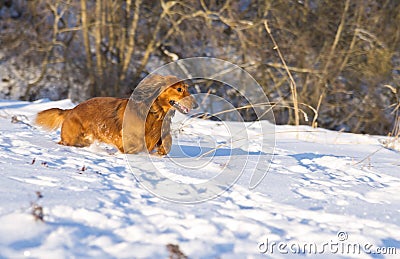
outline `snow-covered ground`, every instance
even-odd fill
[[[374,258],[396,258],[400,253],[400,156],[398,151],[384,148],[381,143],[386,137],[349,134],[307,127],[277,126],[275,155],[268,173],[255,190],[248,189],[250,175],[244,174],[232,188],[215,199],[195,204],[180,204],[158,198],[137,182],[123,155],[102,144],[84,148],[58,146],[59,132],[46,132],[30,125],[35,112],[52,107],[74,107],[69,100],[54,102],[41,101],[34,103],[15,101],[0,101],[0,258],[83,258],[87,257],[106,258],[165,258],[169,256],[167,245],[179,245],[180,251],[191,258],[227,258],[262,257],[314,256]],[[214,138],[225,138],[219,122],[199,120],[180,135],[187,144],[193,138],[206,146],[210,135]],[[176,142],[169,157],[159,158],[155,162],[165,175],[188,182],[202,181],[206,172],[200,169],[198,175],[180,170],[178,176],[169,158],[176,156],[183,162],[190,162],[191,158],[179,158]],[[129,158],[136,165],[132,170],[139,171],[151,162],[146,155],[140,154]],[[234,153],[231,158],[238,163],[245,163],[242,156]],[[206,168],[217,168],[224,165],[212,160]],[[189,152],[196,153],[197,149],[189,147]],[[222,151],[218,159],[225,158]]]

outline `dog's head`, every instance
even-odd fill
[[[152,106],[150,110],[160,112],[162,111],[165,115],[170,110],[177,110],[182,113],[187,114],[192,109],[197,107],[197,104],[195,100],[188,90],[188,85],[181,81],[176,76],[170,76],[152,75],[141,82],[137,88],[133,97],[134,101],[147,104],[148,106]]]
[[[166,112],[171,109],[175,109],[184,114],[186,114],[192,109],[197,107],[197,104],[193,97],[189,92],[187,84],[182,82],[178,82],[170,86],[163,90],[156,100],[157,104],[162,108],[164,112]]]

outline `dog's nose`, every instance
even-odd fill
[[[192,109],[196,109],[200,107],[199,106],[195,99],[192,97]]]

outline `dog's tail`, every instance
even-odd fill
[[[46,129],[50,130],[54,130],[60,127],[64,120],[66,115],[69,110],[65,110],[57,108],[53,108],[39,112],[36,118],[35,123],[40,126],[41,126]]]

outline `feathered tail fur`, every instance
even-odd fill
[[[57,108],[54,108],[46,110],[39,112],[36,118],[36,124],[43,127],[44,128],[50,130],[54,130],[60,127],[64,120],[66,115],[69,110],[65,110]]]

